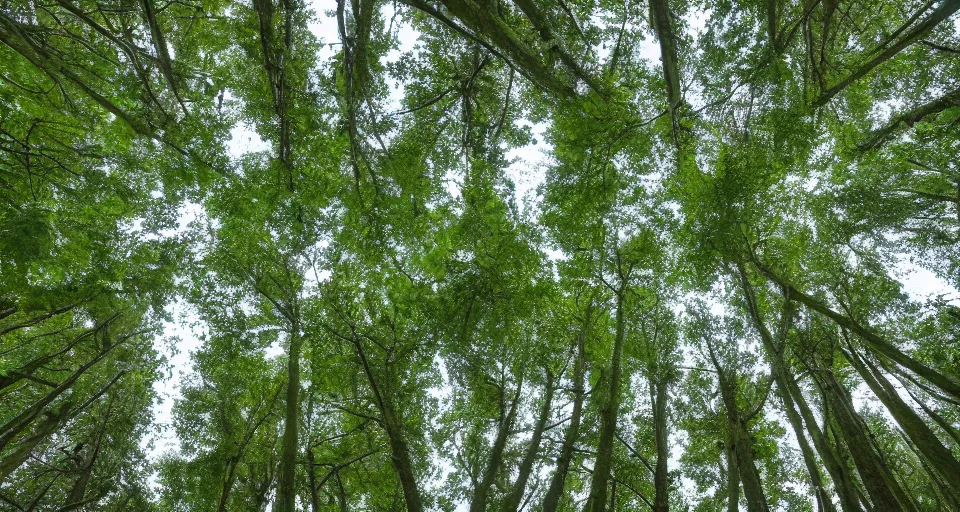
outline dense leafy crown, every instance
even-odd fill
[[[837,0],[585,0],[338,0],[0,0],[0,510],[264,511],[325,510],[667,511],[674,510],[960,511],[960,59],[960,0],[897,1]]]

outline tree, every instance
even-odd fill
[[[0,503],[12,510],[500,510],[589,511],[628,510],[950,510],[960,507],[960,302],[960,204],[957,0],[684,2],[340,0],[327,6],[302,0],[95,2],[91,0],[0,1],[0,357]],[[152,417],[167,390],[174,396],[169,431]],[[917,272],[937,281],[937,295],[918,294]],[[173,449],[153,445],[171,435]],[[191,335],[170,336],[177,323]]]

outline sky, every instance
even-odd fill
[[[155,342],[157,350],[167,358],[169,365],[168,376],[153,385],[161,400],[153,408],[155,423],[161,430],[143,441],[151,459],[156,460],[163,454],[177,452],[179,443],[172,426],[172,408],[175,400],[181,396],[181,388],[185,377],[191,373],[190,353],[200,347],[204,329],[196,315],[187,304],[180,301],[169,305],[168,310],[175,320],[165,323],[163,336]],[[551,148],[544,138],[546,124],[523,121],[532,130],[534,142],[524,147],[510,150],[507,156],[513,162],[506,170],[507,176],[514,181],[517,205],[535,205],[537,187],[544,182],[545,168]],[[942,294],[960,304],[960,294],[930,272],[913,264],[906,258],[902,258],[896,269],[897,277],[911,298],[922,301]],[[332,11],[327,10],[335,4],[319,0],[307,0],[307,4],[316,12],[316,18],[309,26],[310,30],[323,44],[318,55],[318,63],[334,58],[339,40],[336,21]],[[238,125],[231,132],[231,138],[227,145],[231,157],[238,158],[247,153],[272,150],[270,145],[262,140],[249,126]],[[402,24],[398,31],[400,48],[391,51],[386,57],[386,61],[396,61],[404,53],[417,51],[418,33],[407,24]],[[204,219],[202,208],[195,204],[188,204],[180,209],[180,232],[186,232],[191,221]],[[639,55],[655,66],[659,66],[659,47],[649,36],[638,48]],[[694,32],[695,39],[703,29],[707,13],[695,13],[687,17],[688,24]],[[404,89],[396,83],[390,98],[393,103],[388,109],[399,110]],[[385,4],[384,20],[392,17],[392,5]],[[862,388],[853,394],[861,403],[866,394]],[[675,465],[679,453],[676,446],[670,462]],[[270,355],[279,356],[282,352],[279,347],[273,347]],[[549,251],[549,255],[554,259],[562,257],[558,251]],[[432,390],[442,396],[445,390]],[[960,26],[960,18],[955,22]]]

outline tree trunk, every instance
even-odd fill
[[[903,129],[904,124],[910,127],[929,116],[937,114],[951,107],[960,105],[960,89],[954,89],[941,97],[902,113],[893,116],[886,125],[870,133],[868,138],[857,146],[862,150],[868,150],[878,148],[893,135]],[[953,202],[957,199],[947,198]]]
[[[650,0],[650,18],[660,45],[664,77],[667,89],[668,101],[672,112],[679,106],[681,99],[680,82],[677,58],[676,38],[670,20],[670,12],[668,2],[664,0]]]
[[[781,287],[791,299],[795,299],[809,308],[832,320],[835,324],[856,334],[865,340],[873,351],[887,357],[938,387],[953,398],[960,399],[960,384],[955,377],[945,375],[929,367],[902,351],[887,340],[851,319],[834,311],[815,298],[800,291],[760,262],[753,260],[756,267],[765,275]]]
[[[502,508],[505,512],[518,512],[536,457],[539,452],[542,436],[550,416],[554,387],[554,377],[548,368],[546,372],[546,381],[538,418],[525,455],[519,467],[518,476]]]
[[[285,413],[277,491],[277,500],[274,510],[278,512],[294,512],[296,499],[295,483],[298,446],[299,402],[300,380],[300,355],[302,340],[300,335],[298,322],[292,322],[290,337],[290,344],[288,352]]]
[[[76,381],[87,371],[107,355],[119,342],[101,352],[89,361],[81,366],[69,377],[39,400],[10,420],[0,428],[0,452],[21,432],[32,423],[45,407],[73,386]]]
[[[878,55],[860,67],[836,85],[825,91],[814,103],[814,107],[819,107],[824,105],[845,88],[868,73],[876,67],[891,58],[910,45],[928,33],[938,24],[949,17],[960,8],[960,0],[944,0],[941,4],[913,30],[904,36],[895,44],[884,50]]]
[[[616,431],[616,423],[619,411],[621,379],[621,362],[625,333],[625,317],[623,309],[623,291],[617,294],[616,307],[616,330],[613,351],[611,357],[609,386],[600,409],[600,428],[598,446],[590,492],[585,507],[585,512],[604,512],[607,502],[608,484],[612,466],[613,445]]]
[[[556,464],[556,468],[551,479],[550,484],[543,500],[543,512],[556,512],[564,489],[566,476],[572,459],[575,444],[578,439],[584,398],[585,362],[585,356],[584,343],[590,319],[590,309],[588,309],[584,325],[577,338],[577,353],[574,364],[573,386],[574,398],[571,421],[564,434],[564,438]]]
[[[517,389],[513,398],[509,411],[501,416],[496,435],[486,467],[479,483],[474,491],[470,507],[470,512],[482,512],[486,511],[489,491],[492,486],[497,475],[500,471],[503,461],[503,454],[515,420],[522,388],[522,380],[517,385]]]
[[[8,476],[25,462],[36,446],[55,432],[69,417],[74,404],[69,401],[61,404],[57,411],[47,411],[44,419],[33,434],[19,441],[13,451],[0,460],[0,481],[4,481]]]
[[[928,464],[942,480],[941,492],[956,505],[960,504],[960,463],[909,405],[904,402],[890,383],[868,360],[862,360],[851,348],[849,352],[845,351],[845,355],[873,392],[891,414]],[[940,482],[939,478],[933,478],[933,482]]]
[[[653,512],[669,512],[669,488],[667,460],[668,456],[667,404],[667,380],[661,376],[657,376],[650,384],[651,398],[653,405],[653,415],[655,431],[655,441],[657,456],[654,477],[655,498]]]
[[[848,473],[838,463],[824,440],[816,421],[798,386],[791,376],[783,357],[783,347],[777,347],[771,333],[760,315],[753,286],[750,284],[745,267],[740,263],[736,263],[749,312],[755,327],[759,333],[779,394],[784,404],[784,409],[798,440],[817,500],[822,511],[830,512],[834,510],[832,500],[824,487],[818,466],[805,436],[805,430],[809,432],[818,451],[834,482],[835,491],[840,500],[841,508],[846,512],[860,511],[859,502]],[[790,322],[789,298],[785,298],[786,304],[781,321],[781,346],[785,341]],[[808,428],[804,430],[803,421],[807,422]]]
[[[854,409],[851,401],[845,390],[829,370],[816,372],[826,399],[834,413],[837,425],[868,494],[875,509],[886,511],[914,511],[915,507],[893,475],[889,468],[877,452],[868,434],[866,425]]]
[[[739,479],[742,484],[749,511],[767,512],[769,509],[767,505],[758,471],[755,465],[753,443],[750,435],[746,428],[746,423],[737,403],[737,385],[735,377],[726,372],[716,356],[712,344],[708,337],[707,342],[709,356],[717,373],[721,397],[724,404],[728,434],[727,442],[732,445],[739,474]]]
[[[399,419],[396,415],[391,406],[389,411],[384,415],[392,418],[384,422],[389,440],[394,466],[399,478],[404,495],[408,512],[423,512],[423,505],[410,454],[409,446],[403,433]]]
[[[734,450],[735,443],[733,435],[733,430],[728,424],[726,440],[725,439],[724,450],[727,466],[727,508],[728,512],[739,512],[740,485],[740,478],[737,460]]]
[[[98,430],[96,436],[93,449],[88,459],[84,461],[83,465],[80,469],[80,473],[75,480],[66,501],[67,505],[58,509],[58,512],[66,512],[81,508],[84,504],[84,498],[93,470],[101,449],[103,439],[106,429],[106,424],[109,417],[109,407],[107,416],[103,418],[102,424]]]

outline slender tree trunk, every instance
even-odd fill
[[[570,424],[566,430],[554,472],[543,501],[543,512],[556,512],[563,493],[567,473],[571,462],[576,441],[579,439],[579,432],[584,398],[585,362],[585,356],[584,343],[590,319],[590,310],[588,309],[586,319],[577,339],[577,353],[574,364],[573,387],[574,399]]]
[[[616,330],[613,351],[611,357],[609,386],[600,409],[600,428],[598,446],[590,492],[585,507],[585,512],[604,512],[607,502],[608,485],[612,466],[613,445],[616,431],[616,423],[619,411],[621,379],[621,362],[625,333],[625,320],[623,298],[623,292],[618,292],[616,303]]]
[[[65,512],[78,509],[83,506],[87,487],[92,476],[94,467],[100,453],[103,439],[106,429],[106,423],[110,415],[104,418],[100,427],[97,432],[92,451],[88,459],[85,460],[79,474],[75,480],[66,501],[67,505],[59,509],[58,512]]]
[[[889,381],[867,360],[862,360],[852,349],[844,354],[870,388],[891,414],[928,464],[937,474],[939,478],[932,478],[936,482],[942,481],[941,490],[946,498],[950,500],[956,505],[960,506],[960,463],[913,409],[901,399]]]
[[[73,386],[82,375],[106,356],[119,342],[100,352],[101,353],[82,365],[69,377],[39,400],[10,420],[0,428],[0,452],[21,432],[32,423],[45,407]]]
[[[914,511],[915,507],[894,477],[889,468],[877,452],[869,436],[863,419],[854,411],[852,403],[845,390],[830,371],[821,371],[816,373],[822,384],[822,388],[839,427],[839,432],[844,438],[845,443],[875,509],[886,511]]]
[[[780,50],[777,33],[778,27],[778,9],[777,0],[766,0],[766,9],[765,9],[768,40],[774,53],[779,54]]]
[[[486,512],[488,495],[496,477],[502,468],[504,451],[515,420],[522,388],[522,381],[517,383],[517,388],[508,412],[501,416],[496,435],[487,464],[480,481],[474,491],[470,507],[470,512]]]
[[[945,375],[925,365],[902,351],[887,340],[855,321],[834,311],[817,299],[798,290],[788,282],[758,261],[754,260],[755,264],[760,271],[783,289],[790,299],[794,299],[831,320],[837,325],[856,334],[865,340],[873,351],[890,359],[915,373],[919,376],[936,386],[953,398],[960,399],[960,382],[956,377]]]
[[[9,370],[6,375],[0,375],[0,390],[15,384],[25,378],[30,378],[34,372],[54,359],[68,352],[82,340],[94,334],[106,325],[102,323],[100,326],[89,329],[77,336],[61,349],[57,351],[34,359],[24,364],[17,368]]]
[[[728,422],[728,427],[731,431],[730,440],[733,444],[733,449],[737,462],[740,480],[742,482],[744,495],[747,501],[747,509],[751,512],[767,512],[769,509],[767,505],[760,478],[753,455],[753,444],[749,434],[746,430],[740,411],[737,407],[735,391],[730,382],[721,384],[721,392],[725,406]]]
[[[744,495],[747,501],[748,511],[767,512],[769,509],[767,505],[758,471],[755,464],[753,444],[744,419],[737,403],[737,387],[735,376],[730,375],[719,362],[708,337],[707,342],[709,356],[717,373],[721,397],[723,401],[727,423],[728,436],[727,441],[732,447],[736,460],[740,481],[743,485]]]
[[[296,476],[296,465],[298,449],[299,403],[300,379],[300,354],[302,341],[299,322],[292,322],[290,337],[290,344],[288,352],[285,413],[277,493],[277,500],[274,510],[278,512],[295,512],[296,500],[295,482]]]
[[[664,76],[667,89],[668,101],[672,112],[676,110],[681,101],[680,80],[677,58],[676,37],[673,30],[670,18],[671,16],[667,0],[649,0],[650,10],[650,17],[658,40],[660,45]]]
[[[229,458],[227,462],[227,472],[222,486],[217,509],[218,512],[225,512],[229,501],[229,497],[235,481],[236,469],[240,459],[240,455],[238,454]]]
[[[750,283],[745,268],[741,263],[736,263],[748,308],[755,327],[758,331],[780,396],[784,404],[785,412],[798,440],[817,500],[821,511],[833,512],[834,508],[832,500],[824,487],[816,460],[806,439],[805,430],[809,430],[812,439],[834,482],[835,490],[840,500],[841,508],[846,512],[858,512],[860,508],[849,474],[840,467],[825,443],[819,428],[798,386],[791,376],[783,357],[783,347],[777,347],[773,337],[760,314],[754,289]],[[788,298],[782,314],[780,339],[783,346],[791,321],[791,311]],[[805,418],[809,426],[805,429],[801,418]]]
[[[410,454],[409,445],[404,434],[402,417],[398,413],[395,408],[392,397],[388,389],[383,389],[374,372],[367,357],[363,344],[360,340],[358,335],[355,331],[351,339],[370,387],[374,395],[376,405],[382,417],[382,425],[389,441],[392,461],[403,491],[407,512],[423,512],[423,503]]]
[[[728,423],[727,434],[724,446],[724,454],[726,459],[727,467],[726,483],[727,485],[727,508],[728,512],[739,512],[740,484],[740,478],[739,469],[734,447],[735,443],[733,434],[734,430]]]
[[[394,465],[398,475],[404,495],[408,512],[423,512],[423,505],[410,454],[409,445],[404,435],[399,418],[393,410],[391,405],[389,412],[384,415],[390,417],[385,423]]]
[[[518,476],[505,501],[502,510],[506,512],[517,512],[519,508],[540,447],[543,433],[550,415],[554,390],[554,377],[548,368],[546,372],[546,381],[538,418],[527,450],[518,470]]]
[[[8,476],[25,462],[36,446],[51,435],[69,418],[73,405],[70,401],[60,404],[58,409],[48,412],[33,434],[20,440],[9,454],[0,460],[0,481],[4,481]]]
[[[668,451],[667,408],[667,384],[666,379],[658,375],[650,384],[653,407],[653,414],[657,457],[654,474],[654,485],[655,491],[654,512],[669,512],[669,492],[668,469],[667,463]]]
[[[934,27],[960,9],[960,0],[943,0],[939,6],[915,28],[909,33],[905,35],[895,44],[884,50],[878,55],[860,67],[836,85],[825,91],[814,103],[815,108],[824,105],[845,88],[868,73],[873,69],[896,55],[901,51],[931,31]]]
[[[318,491],[317,487],[316,468],[315,458],[312,446],[307,446],[306,455],[308,465],[307,469],[308,473],[308,484],[310,487],[311,512],[320,512],[320,504]]]

